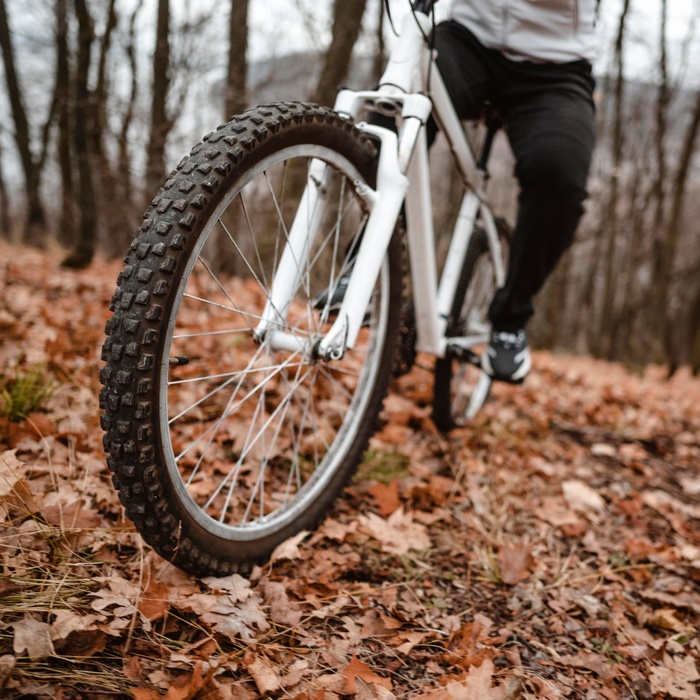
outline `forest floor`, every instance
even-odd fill
[[[436,431],[430,419],[431,373],[421,366],[394,383],[377,433],[359,473],[322,526],[279,547],[270,562],[248,575],[196,580],[156,557],[125,519],[105,465],[97,399],[100,345],[119,264],[98,262],[78,273],[60,269],[58,256],[4,246],[0,250],[0,378],[12,378],[16,366],[41,367],[58,385],[47,404],[22,423],[0,421],[0,694],[4,698],[252,699],[261,697],[306,700],[418,698],[425,700],[501,700],[521,698],[698,698],[700,636],[700,380],[681,370],[668,382],[658,367],[635,375],[619,365],[537,352],[532,375],[523,387],[499,386],[476,420],[446,437]]]

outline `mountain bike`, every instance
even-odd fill
[[[447,431],[474,415],[487,396],[491,380],[479,369],[478,349],[488,340],[487,306],[495,290],[504,283],[507,234],[493,216],[486,194],[486,163],[496,125],[492,123],[479,159],[474,156],[436,66],[430,44],[432,2],[420,0],[406,17],[377,90],[340,92],[333,110],[307,103],[281,103],[253,108],[208,134],[176,168],[152,202],[126,256],[111,307],[103,353],[101,405],[108,463],[127,516],[159,554],[193,575],[224,575],[266,558],[285,539],[320,522],[355,471],[376,426],[393,371],[408,371],[417,352],[435,357],[434,416],[437,427]],[[439,275],[434,238],[426,127],[432,115],[446,138],[464,193],[446,258]],[[377,116],[394,126],[380,126]]]

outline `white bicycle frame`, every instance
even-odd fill
[[[306,257],[310,235],[321,218],[326,165],[318,158],[310,166],[306,188],[272,284],[271,293],[255,335],[268,342],[270,349],[298,351],[327,360],[337,360],[353,347],[369,303],[399,216],[404,205],[417,335],[416,350],[445,358],[449,345],[470,348],[487,340],[486,333],[446,339],[447,322],[476,219],[483,223],[495,268],[496,284],[501,287],[505,277],[497,229],[485,192],[485,174],[477,166],[426,39],[432,30],[430,18],[422,13],[408,13],[403,21],[399,37],[376,91],[340,91],[335,104],[337,113],[355,120],[367,110],[401,118],[398,133],[386,128],[359,122],[356,127],[381,142],[375,190],[356,180],[356,191],[368,208],[369,215],[342,305],[330,330],[318,343],[304,347],[298,338],[282,330],[300,274],[298,262]],[[456,166],[463,180],[465,192],[445,263],[438,283],[433,225],[426,126],[431,113],[447,140]]]

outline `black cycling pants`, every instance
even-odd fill
[[[592,96],[594,85],[590,63],[583,61],[561,64],[547,64],[509,60],[501,52],[486,48],[463,26],[452,20],[436,26],[435,44],[438,54],[437,63],[457,112],[462,119],[478,119],[484,101],[490,101],[503,116],[506,133],[516,160],[515,173],[520,186],[518,214],[510,250],[509,267],[505,285],[496,294],[489,311],[490,320],[496,330],[513,331],[522,328],[533,313],[532,298],[540,289],[562,254],[570,244],[583,211],[583,203],[587,195],[586,182],[594,144],[594,106]]]

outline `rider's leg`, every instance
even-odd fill
[[[593,81],[589,63],[546,64],[511,60],[498,51],[483,47],[469,31],[453,21],[438,26],[435,34],[439,68],[457,112],[463,119],[478,116],[484,99],[490,99],[505,117],[506,129],[516,160],[516,174],[521,188],[518,216],[511,246],[506,284],[495,296],[488,313],[495,331],[484,358],[484,368],[493,376],[510,381],[521,381],[529,370],[530,358],[524,328],[533,311],[532,300],[570,243],[582,213],[586,182],[594,141]]]
[[[499,96],[506,123],[506,129],[516,160],[515,172],[521,187],[518,216],[510,248],[509,267],[505,285],[496,294],[489,310],[493,331],[489,345],[482,358],[482,366],[492,377],[514,382],[521,382],[530,370],[530,356],[525,326],[533,311],[532,298],[539,290],[572,240],[583,211],[583,202],[587,195],[585,187],[594,143],[594,112],[589,64],[582,63],[558,65],[519,64],[504,59],[504,77]]]
[[[490,67],[493,51],[485,48],[465,27],[454,21],[446,21],[436,27],[434,35],[434,44],[437,54],[436,61],[445,86],[456,111],[461,119],[476,119],[480,117],[484,101],[490,97],[493,76]],[[431,124],[428,128],[430,140],[434,137],[436,125]]]
[[[520,184],[519,211],[510,248],[509,268],[505,286],[496,294],[490,309],[490,317],[496,329],[514,332],[522,330],[533,311],[532,298],[540,289],[565,250],[569,247],[584,209],[583,202],[587,196],[586,183],[594,142],[594,110],[591,97],[592,83],[586,69],[577,65],[572,67],[574,87],[564,87],[561,81],[548,87],[545,80],[538,88],[534,82],[519,93],[516,100],[505,109],[507,134],[516,159],[515,173]],[[560,73],[566,70],[561,66],[536,67],[538,72],[551,68]]]

